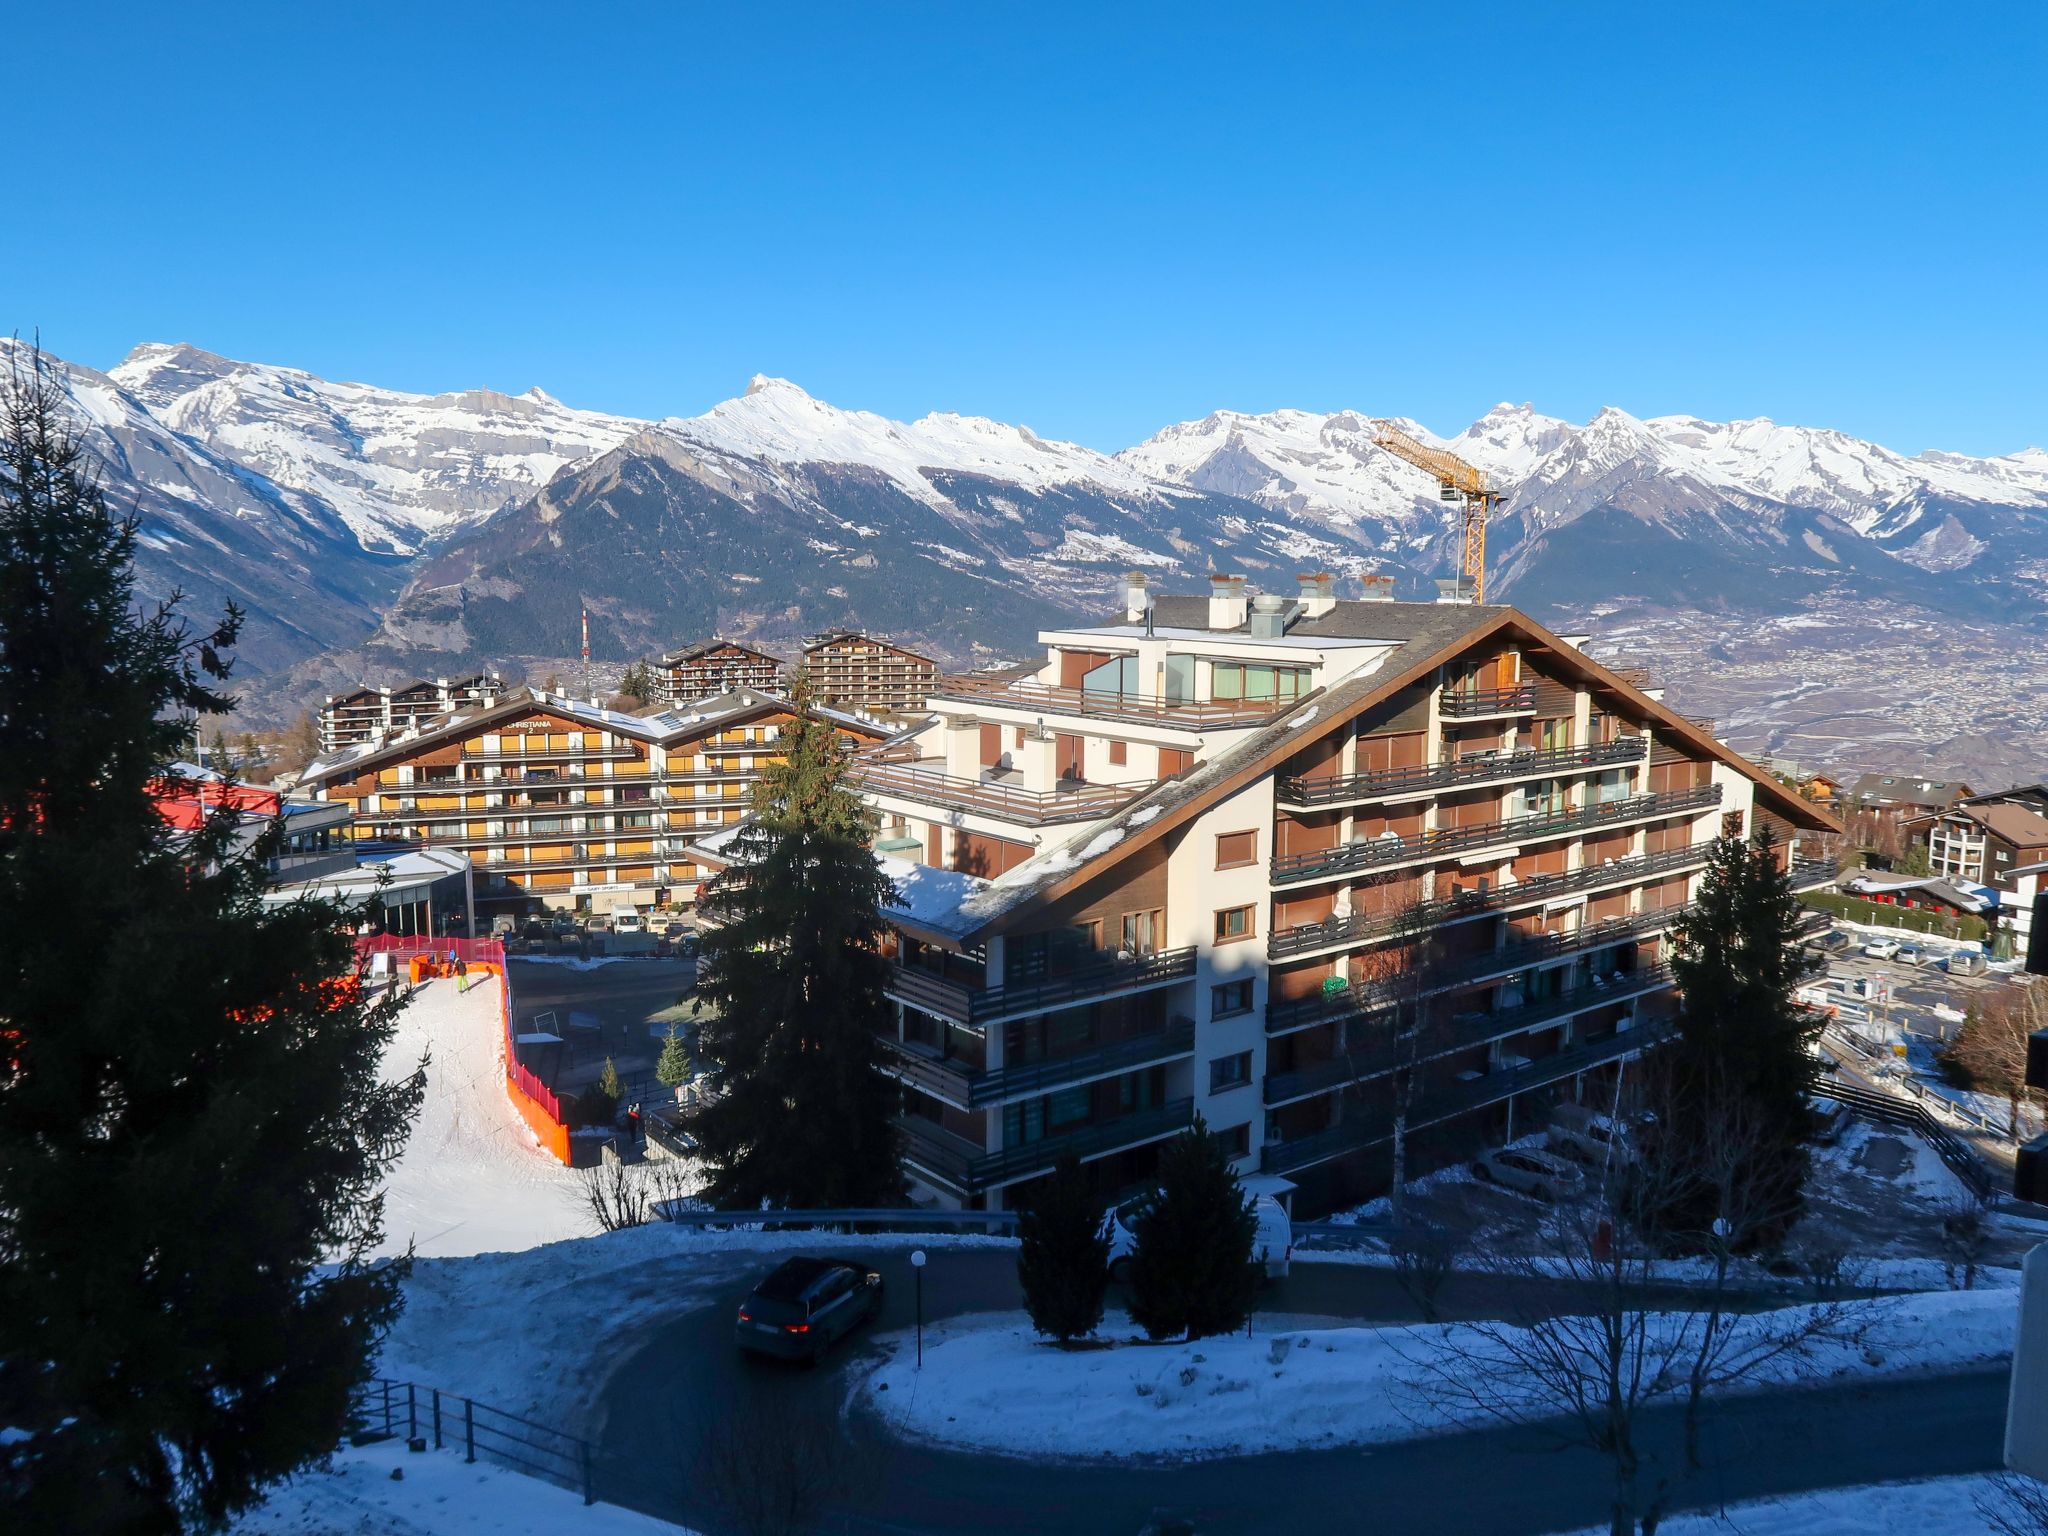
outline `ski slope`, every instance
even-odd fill
[[[525,1249],[592,1231],[578,1203],[577,1177],[544,1152],[506,1098],[503,1086],[501,980],[490,976],[460,994],[454,979],[435,979],[416,989],[385,1058],[384,1075],[390,1081],[411,1072],[424,1054],[428,1059],[426,1095],[402,1157],[386,1178],[384,1255],[402,1252],[410,1244],[422,1256],[451,1257]]]

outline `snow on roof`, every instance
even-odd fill
[[[936,932],[965,933],[959,914],[969,898],[990,884],[988,880],[965,873],[919,864],[891,856],[879,856],[876,863],[895,888],[898,899],[885,905],[885,914]]]

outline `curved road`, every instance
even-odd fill
[[[1181,1464],[1037,1464],[898,1441],[858,1409],[846,1416],[841,1487],[826,1529],[880,1536],[935,1536],[958,1532],[1059,1532],[1085,1536],[1135,1536],[1158,1511],[1193,1520],[1200,1535],[1351,1528],[1361,1521],[1452,1536],[1536,1536],[1606,1521],[1606,1462],[1526,1430],[1488,1429],[1381,1446],[1240,1457]],[[619,1364],[602,1392],[597,1485],[600,1498],[715,1531],[695,1467],[710,1424],[760,1413],[806,1421],[806,1432],[827,1437],[877,1349],[858,1336],[815,1372],[739,1357],[730,1332],[737,1304],[774,1256],[736,1254],[733,1277],[712,1302],[657,1328]],[[1935,1378],[1762,1394],[1722,1401],[1709,1428],[1709,1468],[1674,1502],[1689,1508],[1814,1488],[1990,1470],[2000,1465],[2007,1378],[2002,1369]],[[1388,1270],[1311,1262],[1265,1294],[1264,1307],[1291,1317],[1367,1322],[1413,1321],[1414,1312]],[[934,1248],[926,1275],[926,1319],[1021,1307],[1011,1251]],[[889,1249],[877,1258],[889,1291],[875,1334],[912,1326],[913,1279],[905,1250]],[[1671,1467],[1682,1465],[1675,1412],[1653,1414],[1648,1439]],[[1446,1310],[1485,1311],[1486,1281],[1453,1281]]]

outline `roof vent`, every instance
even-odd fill
[[[1283,636],[1289,623],[1298,613],[1284,596],[1273,594],[1261,594],[1250,599],[1251,610],[1249,625],[1251,638],[1277,638]]]
[[[1381,573],[1366,573],[1361,578],[1363,600],[1380,602],[1392,601],[1394,596],[1395,580],[1393,576]]]
[[[1207,627],[1215,631],[1228,631],[1238,629],[1246,623],[1247,613],[1246,581],[1243,575],[1211,574]]]

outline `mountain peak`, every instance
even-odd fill
[[[813,398],[802,387],[787,379],[758,372],[750,378],[742,398],[765,394],[776,394],[809,400]]]

